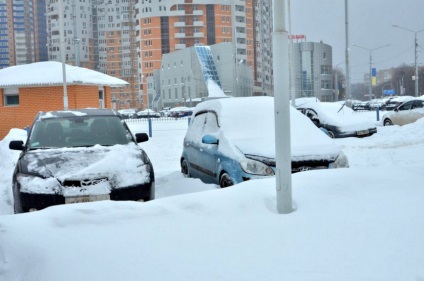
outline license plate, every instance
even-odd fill
[[[369,134],[369,130],[364,130],[360,131],[357,131],[357,135],[365,135]]]
[[[79,196],[73,196],[65,197],[65,204],[82,203],[87,202],[91,202],[105,200],[110,200],[110,195],[108,194],[100,194],[102,195],[97,195]]]

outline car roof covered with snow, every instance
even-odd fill
[[[216,112],[219,118],[219,127],[224,133],[227,139],[245,154],[260,155],[272,158],[275,158],[275,143],[274,98],[265,96],[245,97],[216,99],[200,103],[196,107],[192,116],[206,110]],[[292,158],[297,159],[305,157],[312,158],[316,157],[319,158],[324,154],[329,158],[339,154],[340,150],[338,146],[312,123],[308,118],[294,108],[290,106],[290,114]]]

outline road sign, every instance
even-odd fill
[[[383,90],[383,95],[395,95],[396,92],[395,89],[386,89],[388,90]]]

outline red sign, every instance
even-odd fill
[[[306,36],[304,35],[292,35],[291,34],[290,39],[306,39]]]

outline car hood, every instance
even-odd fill
[[[323,132],[320,132],[324,137],[329,139],[331,141],[328,143],[305,144],[295,143],[293,136],[291,139],[291,157],[293,162],[302,161],[307,161],[322,160],[331,161],[335,160],[341,151],[337,145],[333,144],[331,139],[326,136]],[[233,141],[234,144],[241,153],[245,155],[251,155],[260,156],[272,159],[275,159],[276,155],[275,150],[275,141],[271,141],[263,140],[264,146],[259,149],[253,145],[251,141],[247,139],[238,139]],[[280,145],[284,145],[282,142]]]
[[[74,148],[50,149],[30,150],[19,160],[20,173],[34,175],[37,180],[43,179],[50,180],[53,178],[62,184],[67,181],[75,181],[105,179],[114,187],[128,186],[148,182],[150,169],[145,164],[143,151],[135,144],[109,146],[107,147],[97,145],[92,147]]]

